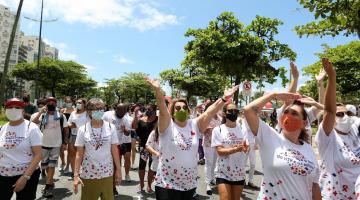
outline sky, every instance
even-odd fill
[[[314,54],[323,51],[322,44],[327,44],[332,47],[355,40],[356,36],[346,37],[339,36],[335,38],[329,37],[307,37],[301,38],[294,32],[294,27],[314,20],[314,16],[305,9],[295,0],[169,0],[44,0],[44,20],[58,19],[56,21],[43,24],[43,37],[46,42],[59,49],[60,59],[67,60],[73,60],[83,65],[87,68],[89,76],[96,80],[102,85],[107,79],[120,77],[126,72],[144,72],[157,79],[161,71],[172,68],[179,68],[181,61],[185,58],[184,47],[189,39],[184,36],[185,32],[190,28],[205,28],[209,22],[225,11],[231,11],[243,23],[247,25],[258,15],[282,20],[284,24],[279,27],[279,33],[276,38],[281,42],[288,44],[291,49],[297,53],[296,63],[300,70],[304,67],[316,62],[319,58]],[[24,0],[22,15],[33,18],[40,18],[40,10],[41,0]],[[21,30],[27,35],[38,35],[40,24],[21,18]],[[282,91],[286,89],[281,86],[281,79],[277,83],[265,86],[265,91]],[[15,11],[19,0],[0,0],[0,4],[8,6]],[[289,68],[289,60],[282,60],[273,64],[276,68],[282,66]],[[300,76],[299,86],[304,84],[309,77]]]

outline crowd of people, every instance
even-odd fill
[[[0,199],[10,200],[15,192],[17,199],[35,199],[40,176],[46,181],[41,195],[46,198],[53,198],[55,168],[72,176],[74,193],[78,192],[81,184],[81,200],[112,200],[118,193],[116,188],[123,180],[132,182],[129,171],[137,168],[139,179],[138,193],[155,193],[157,200],[193,200],[199,185],[198,164],[205,164],[205,181],[207,195],[212,195],[212,190],[216,185],[220,200],[239,200],[245,185],[254,189],[260,189],[258,199],[265,200],[289,199],[310,200],[360,200],[360,128],[359,107],[352,105],[346,105],[336,101],[336,73],[330,61],[324,57],[322,61],[323,67],[317,76],[319,99],[315,100],[296,91],[299,73],[294,62],[290,63],[292,79],[287,92],[269,92],[240,109],[232,101],[233,94],[238,90],[239,85],[225,90],[222,97],[215,101],[206,101],[192,110],[185,99],[172,99],[164,98],[159,81],[147,77],[146,80],[155,93],[156,103],[143,106],[118,103],[109,110],[103,101],[97,97],[87,100],[83,98],[75,99],[66,97],[60,106],[57,98],[51,97],[37,100],[37,106],[31,105],[29,96],[25,95],[21,100],[16,98],[10,99],[5,103],[5,113],[9,122],[3,125],[0,130]],[[271,113],[269,125],[263,120],[262,107],[273,100],[284,102],[282,106]],[[260,188],[254,182],[254,177],[257,149],[261,158],[263,175]],[[139,154],[138,166],[134,166],[137,150]],[[248,176],[246,170],[248,159],[250,162]],[[318,148],[319,155],[315,155],[314,146]],[[316,128],[315,140],[311,141]],[[326,89],[323,82],[327,76]],[[145,174],[148,182],[145,187]]]

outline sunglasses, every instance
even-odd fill
[[[237,109],[230,109],[226,111],[229,113],[239,113],[239,110]]]
[[[341,118],[345,116],[346,114],[347,116],[347,112],[337,112],[336,115],[336,117],[340,117]]]
[[[175,106],[175,110],[178,111],[182,110],[180,109],[187,110],[188,110],[188,107],[185,105],[181,106]]]

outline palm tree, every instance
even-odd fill
[[[2,75],[2,77],[0,87],[0,105],[3,105],[4,101],[5,103],[5,99],[6,83],[5,85],[7,78],[8,74],[9,63],[12,49],[18,24],[18,23],[20,16],[23,3],[24,0],[20,0],[19,3],[15,19],[10,37],[9,45],[7,51],[4,68]]]

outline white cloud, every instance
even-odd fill
[[[128,59],[123,56],[114,56],[115,63],[116,62],[120,64],[134,64],[134,62],[133,61]]]
[[[158,9],[158,5],[150,0],[70,0],[45,0],[44,14],[45,18],[57,18],[68,23],[84,23],[92,27],[113,26],[122,26],[132,27],[142,31],[168,25],[174,25],[178,23],[178,17],[171,14],[164,13]],[[25,0],[23,7],[23,14],[38,18],[40,11],[40,0]],[[11,7],[15,10],[17,7],[18,0],[0,0],[0,1]]]
[[[91,65],[83,64],[84,67],[89,71],[95,70],[96,68],[96,67]]]

